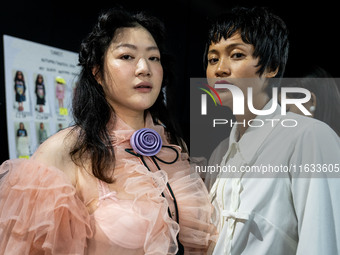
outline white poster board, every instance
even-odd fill
[[[61,129],[72,125],[71,106],[72,95],[75,87],[80,69],[77,65],[78,61],[78,54],[76,53],[5,35],[3,36],[4,48],[5,84],[9,158],[29,158],[43,141]]]

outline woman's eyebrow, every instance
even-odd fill
[[[230,50],[237,47],[243,47],[244,49],[245,45],[246,44],[240,43],[231,43],[233,44],[228,44],[225,48],[225,50],[229,51]],[[213,48],[214,49],[209,50],[208,53],[209,54],[216,54],[220,52],[218,50]]]
[[[218,50],[214,49],[212,49],[208,51],[208,54],[217,54],[218,52]]]
[[[123,47],[125,47],[135,50],[139,49],[138,48],[137,46],[132,44],[126,43],[122,44],[120,44],[116,46],[116,49]],[[147,52],[148,51],[153,50],[159,50],[157,46],[150,46],[146,47]]]
[[[245,44],[241,43],[233,43],[226,46],[227,51],[228,50],[232,48],[241,47],[239,46],[244,47],[245,47]]]

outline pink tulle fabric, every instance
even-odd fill
[[[75,189],[66,178],[65,174],[56,168],[43,166],[30,160],[20,159],[16,159],[4,162],[1,166],[0,171],[0,176],[5,175],[0,181],[0,254],[12,255],[25,254],[84,254],[86,247],[87,238],[91,238],[92,234],[90,226],[90,218],[84,204],[75,194]]]
[[[118,118],[111,134],[115,151],[116,161],[114,171],[115,189],[110,188],[110,185],[96,179],[92,176],[82,178],[86,175],[79,169],[79,184],[86,180],[86,185],[76,189],[69,183],[61,171],[52,167],[43,167],[31,160],[9,161],[1,166],[1,173],[8,172],[1,181],[0,210],[0,240],[6,240],[6,246],[0,244],[0,255],[5,251],[12,251],[18,243],[24,246],[26,253],[7,253],[11,254],[35,254],[30,252],[35,249],[45,250],[47,254],[122,254],[126,255],[147,254],[177,254],[177,242],[176,237],[179,232],[179,239],[185,248],[185,254],[205,254],[211,241],[215,242],[217,237],[214,226],[210,222],[211,214],[213,209],[209,201],[207,189],[199,176],[191,173],[187,154],[182,153],[178,146],[170,145],[178,151],[180,157],[174,164],[167,164],[157,161],[161,170],[157,169],[150,158],[145,157],[145,162],[149,165],[150,171],[143,165],[139,158],[124,151],[131,148],[129,141],[134,130]],[[172,202],[163,197],[162,193],[168,192],[166,185],[168,181],[177,201],[179,212],[179,224],[173,219],[169,217],[168,208]],[[157,155],[162,161],[171,162],[176,158],[176,152],[164,146]],[[169,145],[164,132],[164,128],[160,125],[154,125],[149,114],[146,120],[146,127],[154,129],[161,135],[164,145]],[[85,206],[93,200],[97,202],[93,213],[88,214]],[[121,199],[120,194],[122,191],[132,199]],[[25,247],[29,243],[33,244],[29,247]],[[14,187],[19,187],[17,193]],[[24,205],[19,205],[22,200]]]

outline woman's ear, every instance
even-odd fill
[[[312,91],[311,93],[311,99],[307,102],[303,104],[308,111],[313,115],[310,116],[314,118],[316,107],[316,96]]]
[[[312,91],[311,93],[311,98],[309,102],[310,103],[309,106],[309,110],[312,114],[313,118],[315,113],[315,112],[317,104],[316,106],[316,96]]]
[[[315,104],[317,103],[316,96],[312,91],[311,94],[311,99],[310,100],[313,107],[314,105],[315,109],[317,105]]]
[[[97,66],[96,66],[92,68],[92,73],[98,84],[102,85],[102,81],[101,76],[99,71],[99,67]]]
[[[276,76],[278,72],[279,68],[278,66],[275,70],[267,72],[265,76],[267,77],[265,78],[272,78]]]

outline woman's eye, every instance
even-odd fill
[[[236,59],[243,58],[245,55],[242,53],[234,53],[234,55],[233,53],[231,57]]]
[[[218,58],[211,58],[209,59],[208,60],[209,64],[213,64],[212,65],[218,62]]]
[[[121,55],[121,59],[126,60],[130,60],[134,58],[130,55],[123,55],[122,57]]]
[[[150,57],[149,60],[157,62],[160,62],[160,58],[158,57]]]

